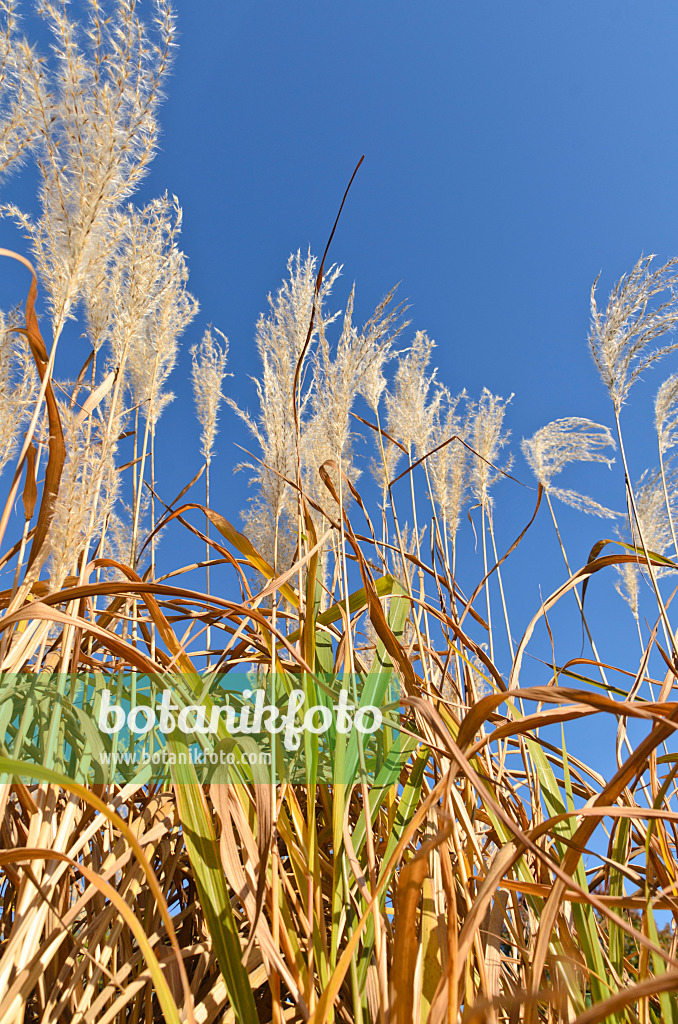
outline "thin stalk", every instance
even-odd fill
[[[416,617],[418,624],[423,616],[424,622],[424,630],[426,637],[426,647],[420,646],[423,672],[425,678],[432,681],[433,675],[431,657],[430,652],[432,648],[428,619],[423,607],[425,603],[425,587],[423,570],[420,566],[417,571],[419,580],[421,605]],[[413,520],[413,525],[417,557],[420,563],[422,561],[419,535],[414,486],[414,473],[409,472]],[[425,665],[425,657],[428,661],[428,669]]]
[[[32,442],[35,431],[48,385],[52,377],[58,341],[63,327],[63,320],[61,318],[54,333],[54,339],[52,347],[44,373],[31,421],[27,430],[21,452],[17,461],[15,473],[7,500],[0,518],[0,548],[3,542],[6,530],[16,498],[21,477],[21,472],[29,447]],[[20,257],[20,262],[25,263],[32,270],[29,263]]]
[[[485,585],[488,629],[489,643],[489,654],[490,660],[494,665],[494,655],[490,597],[489,588],[489,580],[485,578]],[[486,525],[485,527],[486,513],[485,504],[481,502],[481,525],[482,539],[484,576],[487,577],[488,571],[487,547],[486,542]]]
[[[442,510],[443,520],[442,533],[435,502],[432,496],[433,492],[429,475],[427,463],[425,461],[424,465],[433,514],[434,525],[441,551],[444,552],[443,559],[443,568],[445,572],[450,599],[450,615],[454,622],[458,619],[454,596],[454,570],[450,575],[449,552],[447,540],[447,527],[445,510]],[[455,648],[454,653],[458,695],[461,701],[462,688],[458,685],[461,678],[461,666],[459,656]],[[434,546],[432,543],[432,566]],[[442,591],[441,593],[441,604],[442,602]]]
[[[488,514],[489,527],[495,561],[497,574],[507,635],[511,659],[512,664],[514,659],[514,649],[510,626],[501,573],[501,569],[498,564],[499,560],[493,527],[493,520],[491,514]]]
[[[345,604],[347,653],[346,660],[357,706],[358,702],[355,684],[355,666],[350,614],[349,596],[350,592],[347,567],[344,512],[342,460],[340,453],[339,462],[340,537],[342,570],[340,585],[344,592]],[[379,1002],[380,1024],[386,1023],[385,1011],[388,1004],[388,975],[385,940],[380,912],[377,902],[373,912],[377,966],[381,997]],[[371,893],[377,893],[377,877],[375,853],[372,832],[370,825],[370,809],[369,792],[367,787],[363,747],[359,741],[358,747],[361,775],[361,788],[366,827],[366,847]]]
[[[150,519],[151,533],[150,556],[150,579],[155,582],[155,560],[157,537],[155,530],[155,490],[156,486],[155,475],[155,426],[152,427],[151,434],[150,459],[151,491],[151,515]],[[151,622],[150,627],[151,640],[150,649],[150,657],[155,660],[156,653],[156,627],[155,622]],[[143,475],[142,473],[141,484],[143,487]]]
[[[396,512],[392,487],[389,481],[388,488],[393,514],[394,522],[403,571],[407,585],[408,594],[411,602],[412,611],[411,620],[417,639],[418,648],[421,652],[422,666],[424,665],[424,646],[419,624],[420,620],[420,616],[414,610],[415,603],[409,567],[398,519]],[[408,450],[408,459],[411,464],[411,454]],[[417,535],[416,526],[416,516],[415,519],[415,536]]]
[[[608,691],[608,697],[613,698],[603,665],[585,615],[582,601],[578,589],[575,587],[573,591],[587,636],[591,645],[592,651],[596,660],[601,679]],[[572,572],[564,545],[548,490],[545,487],[544,492],[550,512],[556,534],[567,571],[571,578]]]
[[[150,422],[152,415],[152,409],[148,408],[146,417],[142,449],[138,471],[138,484],[135,488],[136,492],[134,496],[135,502],[132,531],[132,543],[131,560],[132,568],[136,569],[136,565],[141,504],[146,459],[148,452],[148,444],[151,431]],[[137,441],[138,409],[135,424],[135,446],[134,450],[135,460],[135,479],[137,475]]]
[[[206,526],[205,530],[206,540],[206,591],[208,598],[210,595],[210,558],[211,554],[210,545],[210,519],[206,516]],[[209,510],[210,504],[210,472],[211,456],[206,459],[205,488],[205,505]],[[211,621],[208,625],[206,633],[207,659],[207,671],[210,671],[211,659]]]

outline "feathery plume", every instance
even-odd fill
[[[475,409],[470,427],[470,444],[476,453],[471,459],[470,483],[472,492],[479,504],[491,514],[492,502],[489,492],[492,485],[502,474],[499,470],[507,472],[512,464],[512,455],[508,457],[503,467],[497,465],[498,456],[501,450],[507,443],[510,436],[510,431],[503,432],[502,428],[506,407],[513,398],[513,393],[507,400],[493,394],[485,387]]]
[[[197,415],[202,428],[201,441],[201,454],[209,465],[214,453],[214,441],[217,433],[218,411],[224,396],[222,392],[223,381],[226,374],[226,365],[228,350],[228,340],[222,332],[215,329],[223,341],[223,347],[213,339],[211,326],[205,332],[199,345],[193,346],[191,350],[192,360],[192,376]]]
[[[394,477],[404,449],[410,454],[424,455],[433,432],[437,414],[445,389],[436,385],[436,369],[430,375],[426,372],[435,343],[424,332],[420,331],[415,334],[411,347],[400,354],[391,389],[383,391],[386,416],[386,431],[398,444],[384,439],[378,460],[372,460],[371,472],[384,493]],[[435,388],[433,396],[429,398],[431,387]]]
[[[629,274],[622,276],[613,289],[605,311],[598,310],[595,298],[597,278],[591,289],[591,305],[592,321],[589,333],[589,347],[602,379],[608,389],[617,415],[626,400],[629,390],[643,372],[657,360],[678,348],[678,343],[670,344],[648,351],[648,346],[674,329],[678,321],[678,307],[675,289],[678,279],[678,258],[673,258],[653,272],[650,268],[651,261],[656,257],[651,255],[639,259]],[[662,295],[668,296],[657,305],[651,305],[651,300]]]
[[[115,463],[116,444],[106,423],[98,417],[85,417],[65,403],[60,403],[60,413],[68,454],[64,467],[49,529],[48,540],[52,586],[57,590],[65,578],[75,567],[78,557],[88,543],[99,536],[118,494],[119,476]]]
[[[611,467],[614,459],[603,453],[606,448],[616,449],[616,445],[608,427],[580,417],[569,417],[554,421],[537,430],[531,439],[523,439],[521,446],[525,457],[536,478],[542,485],[546,493],[583,512],[607,518],[615,518],[618,514],[577,491],[551,487],[551,479],[572,462],[599,462]]]
[[[393,307],[391,305],[397,289],[396,285],[376,308],[374,314],[363,328],[362,333],[363,356],[359,374],[358,391],[364,398],[373,412],[377,413],[382,394],[385,390],[387,382],[383,372],[385,365],[394,357],[393,344],[404,329],[409,325],[409,321],[397,322],[407,308],[403,303]]]
[[[38,394],[38,380],[34,362],[29,351],[25,337],[14,330],[23,320],[18,312],[7,317],[0,311],[0,473],[16,451],[22,427],[33,407]]]
[[[665,465],[666,486],[670,504],[670,516],[667,506],[661,470],[647,470],[643,473],[634,490],[639,527],[648,553],[672,557],[676,553],[671,551],[673,544],[670,518],[675,518],[678,508],[675,501],[678,490],[678,469],[669,460]],[[636,620],[638,619],[639,579],[640,569],[635,563],[626,563],[618,567],[621,578],[617,584],[617,589],[629,605]],[[632,519],[633,528],[629,542],[636,547],[640,547],[640,539]],[[660,577],[670,570],[654,567],[655,576]]]
[[[442,512],[448,536],[454,544],[468,491],[469,479],[469,453],[462,440],[467,441],[473,412],[473,404],[467,403],[466,414],[461,416],[457,410],[461,402],[468,402],[465,392],[453,398],[446,392],[444,397],[445,415],[441,414],[441,408],[437,408],[430,440],[433,449],[455,436],[461,440],[452,440],[430,456],[427,463],[433,498]]]
[[[270,310],[268,316],[261,315],[257,324],[256,345],[262,365],[261,377],[254,379],[259,402],[259,416],[254,418],[231,399],[227,399],[229,405],[250,429],[260,448],[262,464],[242,463],[238,468],[250,468],[253,472],[251,479],[258,491],[244,515],[249,536],[257,538],[260,552],[273,564],[284,565],[277,553],[295,548],[296,540],[287,543],[283,534],[296,521],[297,493],[284,480],[296,480],[296,453],[293,393],[295,370],[305,344],[313,306],[316,274],[316,259],[309,253],[303,260],[299,251],[290,256],[287,263],[288,279],[284,281],[275,298],[268,296]],[[335,319],[325,314],[324,307],[341,268],[333,266],[325,274],[316,302],[315,324],[310,349],[317,340],[320,325],[326,326]],[[307,420],[313,387],[304,387],[306,376],[302,371],[299,411],[302,428]]]
[[[15,36],[17,21],[15,14],[16,4],[11,0],[0,0],[0,177],[22,161],[38,134],[36,127],[27,114],[25,95],[18,63],[20,45]]]
[[[435,343],[422,331],[417,331],[409,351],[399,360],[393,384],[393,389],[385,394],[388,432],[407,449],[419,457],[423,456],[429,448],[435,420],[445,389],[437,385],[435,368],[430,375],[426,372]]]
[[[678,444],[678,373],[670,376],[659,388],[655,401],[655,424],[658,437],[659,448],[662,455]]]
[[[385,384],[382,369],[391,356],[393,343],[404,325],[397,325],[397,320],[402,310],[401,306],[391,307],[395,288],[381,302],[366,325],[359,331],[352,323],[355,292],[355,285],[350,294],[334,356],[331,352],[324,322],[319,324],[319,341],[314,360],[312,399],[312,413],[305,431],[304,457],[307,465],[307,483],[310,492],[322,507],[335,504],[326,488],[320,484],[317,468],[329,460],[334,461],[354,482],[360,475],[353,461],[353,437],[350,414],[357,395],[362,393],[375,411]],[[338,493],[339,483],[337,479],[334,483]]]
[[[174,396],[162,390],[177,360],[179,338],[197,312],[197,302],[186,290],[188,275],[184,254],[177,247],[177,237],[181,228],[181,210],[175,197],[172,204],[165,195],[139,211],[130,208],[128,234],[130,239],[129,252],[137,261],[133,280],[128,276],[128,283],[133,283],[139,302],[133,332],[125,332],[125,323],[112,338],[114,353],[118,366],[126,352],[127,381],[133,402],[154,427],[167,404],[171,402]],[[120,342],[127,346],[124,352],[117,349]]]

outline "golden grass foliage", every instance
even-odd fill
[[[339,272],[298,254],[290,258],[287,279],[257,327],[259,412],[238,409],[259,448],[247,457],[255,489],[242,532],[210,506],[209,480],[228,349],[208,331],[192,356],[204,465],[171,505],[159,500],[154,473],[158,425],[180,336],[196,312],[179,243],[180,209],[167,196],[138,210],[127,202],[156,145],[155,114],[173,43],[172,11],[163,0],[151,31],[138,24],[134,0],[89,1],[81,26],[47,2],[41,8],[56,42],[56,61],[44,63],[18,33],[13,2],[0,0],[0,163],[7,169],[35,157],[42,181],[37,216],[4,206],[27,232],[31,258],[16,256],[31,275],[25,307],[0,321],[0,448],[7,494],[0,526],[7,586],[0,596],[0,1020],[5,1024],[146,1024],[150,1021],[384,1024],[569,1024],[678,1022],[678,942],[657,912],[677,920],[678,851],[674,696],[678,653],[662,582],[676,570],[675,475],[666,454],[675,445],[675,377],[662,387],[657,405],[659,467],[632,486],[619,415],[639,372],[674,348],[664,336],[676,324],[676,262],[655,270],[645,257],[618,283],[604,312],[594,302],[590,347],[611,397],[617,432],[578,416],[548,424],[522,445],[540,486],[525,519],[550,511],[564,557],[563,583],[541,601],[521,635],[514,634],[500,568],[524,539],[499,553],[494,489],[512,469],[504,420],[509,398],[453,396],[430,368],[435,344],[421,331],[398,354],[404,314],[390,293],[362,328],[353,321],[353,292],[333,342],[330,297]],[[244,668],[319,702],[332,679],[358,680],[377,703],[379,678],[397,679],[397,701],[369,750],[337,742],[329,777],[268,785],[246,770],[240,782],[202,784],[192,764],[171,764],[161,779],[103,780],[67,760],[75,729],[60,716],[87,672],[91,710],[103,689],[146,679],[176,687],[177,699],[213,701]],[[611,462],[615,445],[621,450],[628,502],[619,542],[601,541],[583,567],[570,566],[555,514],[556,498],[584,512],[613,518],[619,514],[551,480],[572,462]],[[589,579],[617,574],[636,618],[641,656],[631,666],[603,664],[583,611]],[[593,653],[541,660],[524,681],[528,646],[572,590]],[[616,753],[616,769],[609,779],[568,751],[580,722],[593,718]],[[72,317],[80,317],[93,351],[74,380],[56,380],[56,345]],[[476,528],[483,561],[475,589],[462,588],[457,571],[467,514]],[[380,487],[375,507],[357,491],[356,443],[374,441],[373,473]],[[180,556],[159,575],[155,544],[163,529],[173,530],[172,554],[207,544],[205,558],[184,565]],[[49,333],[44,339],[36,310],[38,281],[48,300]],[[82,725],[90,754],[113,748]],[[205,471],[206,503],[185,497]],[[46,702],[39,686],[56,677],[59,699]],[[648,630],[638,608],[650,595],[656,607]],[[558,654],[579,642],[567,632],[552,647]]]

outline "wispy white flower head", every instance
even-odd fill
[[[30,353],[24,336],[12,330],[12,326],[17,326],[21,322],[20,315],[6,317],[0,311],[0,473],[14,454],[21,434],[21,429],[29,414],[33,412],[33,405],[38,393],[38,379],[34,361]]]
[[[37,137],[38,130],[27,108],[26,98],[20,71],[20,63],[22,44],[16,35],[17,21],[15,14],[16,4],[11,0],[0,0],[0,177],[20,163]]]
[[[512,456],[508,457],[503,466],[498,465],[499,454],[507,443],[511,432],[503,430],[503,423],[506,407],[512,399],[513,395],[506,399],[492,395],[488,389],[484,388],[474,412],[470,433],[470,444],[476,454],[471,457],[471,489],[477,501],[487,510],[491,510],[490,488],[501,475],[509,470],[512,463]]]
[[[402,308],[392,306],[395,288],[386,296],[361,331],[353,325],[353,315],[355,287],[349,297],[340,336],[335,347],[330,344],[325,325],[321,325],[314,365],[312,415],[306,428],[304,455],[308,470],[307,482],[310,492],[320,505],[335,512],[334,503],[324,486],[320,484],[319,467],[329,460],[336,463],[354,482],[360,474],[353,460],[353,439],[351,411],[358,395],[362,393],[376,410],[383,385],[382,368],[391,355],[393,342],[402,328],[397,322]],[[338,478],[334,487],[340,487]]]
[[[670,512],[667,507],[661,470],[646,470],[640,478],[634,490],[639,529],[647,552],[670,557],[674,556],[671,521],[677,514],[676,496],[678,492],[678,468],[669,461],[665,467],[666,488],[669,496]],[[640,570],[635,563],[626,563],[619,567],[621,578],[617,585],[617,589],[627,601],[635,617],[638,618],[639,580]],[[636,547],[640,547],[641,540],[634,522],[631,536],[626,539]],[[671,570],[655,566],[654,573],[658,577]]]
[[[177,240],[181,227],[181,210],[175,197],[172,202],[165,196],[137,211],[130,207],[128,214],[127,253],[135,258],[134,270],[129,260],[125,281],[128,291],[133,288],[137,301],[125,306],[127,311],[132,310],[131,334],[125,331],[125,322],[116,324],[112,339],[116,364],[120,365],[126,352],[126,378],[133,403],[154,427],[163,410],[174,396],[162,390],[177,360],[179,338],[198,311],[197,301],[186,290],[188,272],[184,255],[178,248]]]
[[[260,408],[259,417],[254,419],[230,399],[229,404],[246,423],[260,445],[263,461],[283,476],[293,480],[296,475],[295,431],[293,409],[293,391],[296,368],[306,341],[313,306],[316,275],[316,259],[309,253],[303,261],[299,252],[290,256],[287,263],[288,276],[274,298],[268,295],[270,314],[260,316],[257,324],[256,345],[262,364],[262,376],[255,379]],[[287,486],[275,475],[260,467],[251,466],[255,474],[254,478],[262,487],[267,501],[276,515],[281,511]],[[311,348],[318,337],[318,326],[333,321],[325,312],[325,304],[341,268],[333,267],[326,272],[316,303],[315,325],[311,341]],[[302,387],[299,411],[302,419],[307,412],[311,393]]]
[[[223,380],[226,374],[226,365],[228,350],[228,340],[219,330],[215,331],[222,338],[223,346],[214,340],[211,327],[205,331],[200,344],[192,347],[192,376],[197,415],[202,428],[201,441],[201,452],[207,463],[212,460],[215,439],[217,431],[218,412],[220,404],[224,397],[222,391]]]
[[[383,371],[386,364],[394,357],[393,344],[402,331],[408,326],[408,322],[398,322],[405,308],[402,304],[396,306],[392,305],[397,286],[387,294],[361,332],[361,343],[359,347],[358,391],[365,399],[373,412],[377,412],[381,398],[386,388],[387,381]]]
[[[417,331],[410,347],[399,359],[392,387],[385,395],[388,432],[408,450],[420,457],[428,451],[436,417],[445,389],[437,384],[435,368],[430,374],[427,370],[435,344],[424,331]]]
[[[614,518],[617,514],[584,495],[572,490],[552,487],[550,480],[572,462],[602,462],[610,467],[615,460],[605,453],[605,449],[615,449],[615,442],[608,427],[580,417],[570,417],[551,422],[535,432],[532,438],[522,440],[523,453],[535,476],[548,494],[581,511],[606,518]]]
[[[678,372],[668,378],[660,387],[655,400],[655,422],[661,454],[663,454],[678,444]]]
[[[596,278],[591,293],[591,306],[592,320],[589,336],[589,348],[617,412],[622,408],[631,387],[645,370],[661,357],[677,348],[678,343],[672,343],[648,351],[649,346],[674,329],[678,323],[678,298],[674,292],[678,283],[678,258],[673,258],[653,272],[650,267],[654,255],[640,258],[629,274],[623,276],[614,287],[605,310],[599,310],[595,300]]]
[[[261,462],[240,464],[254,471],[251,480],[258,490],[245,516],[249,536],[258,538],[259,550],[273,563],[273,554],[289,547],[283,535],[289,524],[296,521],[297,493],[285,480],[296,480],[297,471],[296,434],[293,406],[293,392],[296,367],[305,345],[313,307],[316,276],[316,259],[309,253],[303,260],[299,251],[290,256],[287,263],[288,276],[274,298],[269,294],[269,314],[261,315],[257,324],[256,345],[262,364],[261,376],[254,379],[259,402],[259,414],[255,418],[231,399],[227,400],[232,409],[244,420],[259,445]],[[341,270],[333,265],[325,274],[315,304],[314,328],[307,358],[312,359],[319,332],[335,319],[324,310],[332,288]],[[309,374],[302,371],[299,408],[302,431],[308,419],[313,390],[308,381]]]
[[[465,392],[453,398],[445,391],[443,403],[437,408],[430,440],[433,450],[439,445],[445,445],[430,456],[427,463],[433,497],[443,514],[449,538],[454,542],[459,527],[462,510],[467,499],[469,480],[469,464],[470,454],[463,441],[467,442],[474,407],[467,400]],[[467,403],[463,416],[458,410],[461,403]],[[457,440],[449,441],[454,436]]]

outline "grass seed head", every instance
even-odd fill
[[[660,451],[662,455],[678,444],[678,373],[670,376],[660,387],[655,400],[655,423]]]
[[[623,276],[614,287],[605,310],[599,310],[595,296],[597,278],[591,290],[591,325],[589,333],[589,349],[618,414],[628,395],[630,389],[644,371],[656,361],[677,348],[677,343],[663,344],[656,348],[650,348],[658,340],[674,330],[678,321],[678,303],[675,291],[678,280],[678,258],[674,258],[655,270],[650,269],[654,256],[650,255],[639,259],[629,274]]]
[[[46,62],[24,40],[13,45],[11,65],[22,86],[22,136],[35,140],[41,179],[40,196],[42,210],[37,219],[11,205],[5,208],[27,235],[52,309],[54,329],[58,332],[81,295],[86,281],[97,276],[111,259],[111,218],[140,183],[155,152],[158,133],[156,116],[175,38],[171,6],[164,0],[157,2],[156,32],[150,34],[138,18],[136,0],[117,0],[106,12],[99,0],[88,0],[88,17],[83,31],[66,16],[66,8],[43,2],[37,8],[52,35],[54,59]]]
[[[615,459],[604,453],[606,449],[616,449],[616,444],[608,427],[580,417],[569,417],[554,421],[537,430],[531,439],[523,439],[521,446],[525,457],[535,476],[548,494],[581,511],[606,518],[615,518],[618,514],[577,491],[552,487],[551,480],[572,462],[599,462],[611,467]]]
[[[226,365],[228,350],[228,340],[219,330],[215,331],[222,338],[223,346],[214,340],[211,327],[205,331],[200,344],[192,347],[192,377],[195,403],[198,419],[202,428],[201,441],[201,453],[209,465],[214,453],[214,441],[217,433],[218,411],[224,397],[222,391],[223,381],[226,374]]]
[[[37,372],[24,335],[18,333],[11,329],[23,322],[21,312],[17,311],[7,316],[0,311],[0,473],[16,451],[23,426],[33,410],[33,406],[39,390]]]
[[[634,489],[639,529],[648,552],[670,557],[674,556],[671,523],[678,511],[676,500],[678,492],[678,467],[669,459],[665,465],[666,489],[669,501],[669,508],[667,504],[661,470],[645,470]],[[617,589],[627,602],[637,620],[638,617],[639,579],[641,569],[635,563],[625,563],[618,568],[621,578],[617,584]],[[637,547],[641,544],[638,528],[633,524],[631,532],[619,533],[631,544]],[[659,577],[671,570],[654,567],[655,576]]]
[[[507,400],[493,394],[485,387],[475,409],[470,429],[470,444],[476,454],[471,456],[470,484],[473,495],[481,506],[491,513],[491,500],[489,492],[491,487],[502,474],[499,470],[508,471],[512,463],[512,456],[508,456],[502,467],[498,466],[498,455],[509,441],[510,431],[503,431],[503,423],[506,407],[512,399],[512,394]]]

